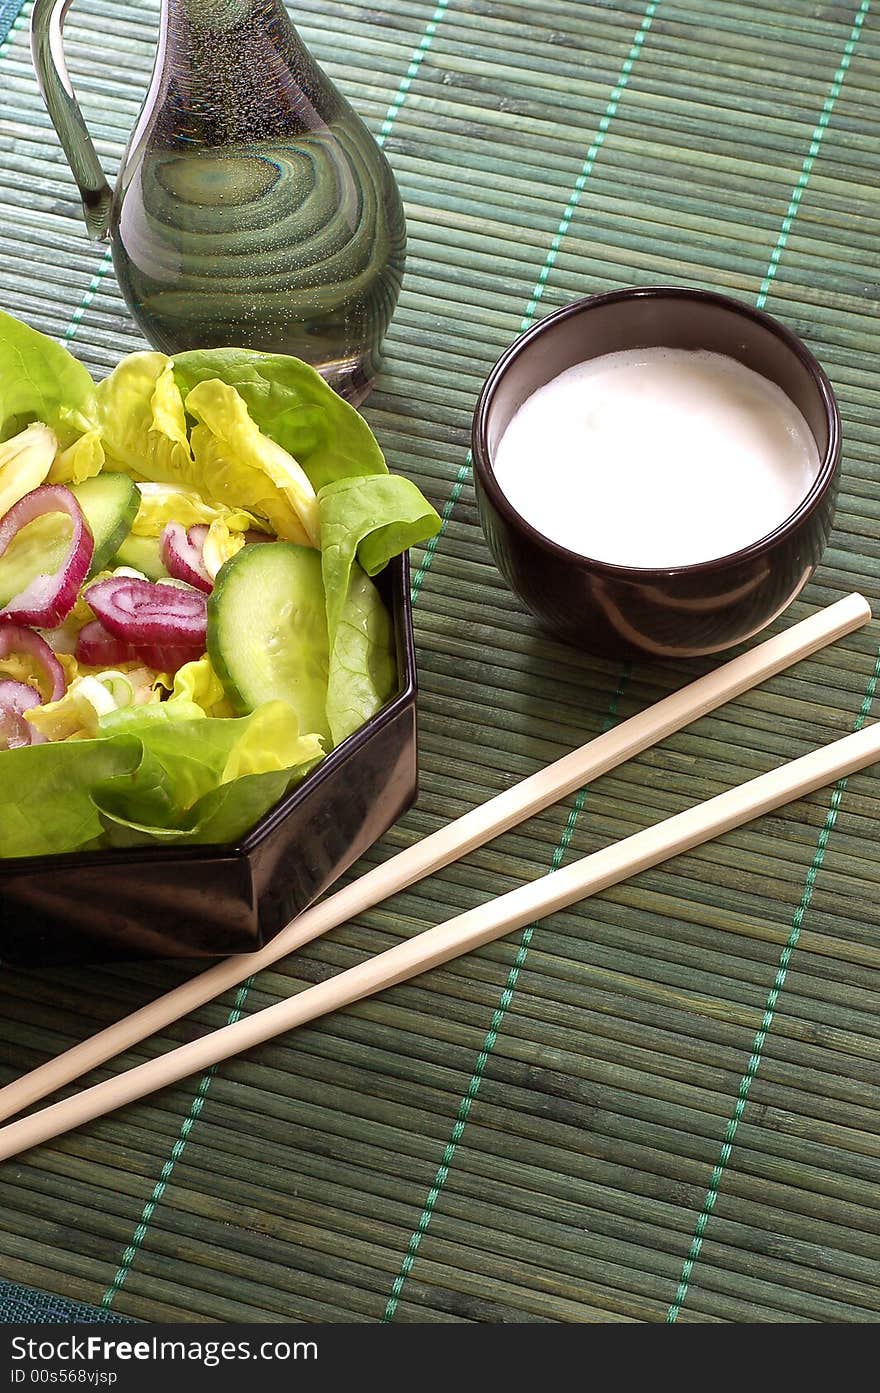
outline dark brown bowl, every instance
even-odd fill
[[[840,414],[825,372],[802,342],[775,319],[738,301],[713,292],[663,286],[620,290],[574,302],[541,320],[511,345],[489,374],[478,400],[472,425],[475,486],[483,530],[499,569],[530,611],[554,633],[600,654],[687,658],[721,651],[753,636],[785,610],[809,579],[821,556],[832,525],[841,449]],[[734,358],[779,386],[801,411],[817,443],[821,464],[815,484],[793,514],[771,534],[726,557],[676,568],[638,568],[604,563],[569,550],[539,533],[515,510],[498,485],[492,465],[495,448],[514,413],[529,395],[571,366],[606,353],[647,346],[710,350]]]
[[[338,746],[236,845],[147,847],[0,860],[0,962],[37,966],[67,961],[79,963],[157,957],[215,957],[259,948],[333,883],[408,808],[417,790],[416,725],[416,671],[407,557],[397,557],[376,580],[393,617],[399,677],[398,692],[374,718]]]

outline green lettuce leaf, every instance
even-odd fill
[[[111,741],[101,739],[42,744],[4,751],[0,756],[0,856],[7,857],[60,853],[76,850],[102,836],[104,828],[92,792],[103,780],[132,778],[142,762],[143,746],[139,740],[127,736]]]
[[[440,528],[440,518],[415,485],[401,476],[386,475],[340,480],[323,488],[318,497],[321,527],[322,567],[331,644],[348,591],[351,570],[355,557],[368,575],[376,575],[393,556],[434,535]]]
[[[186,351],[173,359],[175,376],[184,396],[201,382],[215,378],[237,389],[259,429],[292,455],[304,469],[316,492],[332,481],[346,477],[388,473],[383,453],[364,418],[328,386],[316,369],[298,359],[283,355],[262,353],[236,348]]]
[[[59,451],[54,460],[47,479],[49,483],[77,484],[95,476],[101,471],[104,463],[104,453],[99,429],[95,428],[86,432],[63,451]]]
[[[135,735],[163,767],[177,822],[209,790],[248,774],[291,769],[315,761],[323,753],[316,736],[299,736],[295,713],[279,700],[265,703],[248,716],[237,718],[208,718],[200,705],[180,697],[163,702],[114,711],[101,719],[100,729],[110,735]],[[138,794],[130,798],[125,787],[117,789],[116,809],[125,805],[126,815],[139,820]]]
[[[298,736],[294,714],[284,703],[270,701],[245,718],[207,718],[201,707],[183,696],[168,701],[116,711],[100,718],[101,737],[30,746],[0,752],[0,856],[35,856],[99,847],[185,842],[213,843],[237,840],[324,756],[316,736]]]
[[[0,442],[14,435],[34,421],[42,422],[54,431],[63,450],[96,424],[96,397],[95,386],[86,368],[64,348],[51,339],[0,310]]]
[[[137,735],[145,753],[136,779],[106,779],[94,796],[110,845],[130,845],[148,840],[171,842],[225,840],[240,837],[324,756],[320,743],[315,735],[298,736],[295,714],[284,702],[267,702],[245,718],[206,718],[201,708],[184,698],[174,697],[167,702],[114,712],[102,719],[101,726],[109,735]]]
[[[326,704],[327,718],[334,746],[363,725],[385,705],[397,688],[397,670],[392,626],[389,614],[374,584],[356,563],[351,569],[348,593],[336,628],[330,653]]]
[[[440,518],[415,485],[403,477],[388,474],[342,479],[323,487],[318,496],[322,550],[322,571],[328,627],[329,665],[327,704],[328,723],[335,744],[361,726],[385,704],[396,688],[396,673],[390,620],[378,592],[367,577],[378,573],[392,557],[435,534],[440,525]]]
[[[237,842],[245,836],[261,818],[310,772],[312,765],[306,764],[298,769],[249,775],[211,789],[190,809],[184,826],[170,827],[137,822],[121,814],[104,810],[101,814],[103,830],[101,845],[118,848],[155,844],[223,845]]]

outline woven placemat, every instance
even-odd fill
[[[880,1303],[877,775],[867,772],[494,945],[8,1163],[0,1171],[0,1272],[0,1314],[17,1319],[36,1290],[139,1320],[502,1321],[876,1321]],[[837,526],[822,567],[785,622],[858,587],[880,607],[880,500],[876,487],[880,36],[868,4],[553,0],[397,0],[391,5],[299,0],[292,8],[306,41],[383,141],[408,205],[408,273],[381,380],[365,411],[394,468],[416,478],[444,515],[442,536],[413,562],[423,773],[418,804],[367,858],[372,864],[679,685],[700,669],[600,662],[541,635],[492,567],[476,518],[467,456],[470,416],[482,378],[505,345],[537,317],[585,292],[656,281],[715,287],[767,308],[805,337],[835,381],[847,444]],[[876,625],[750,694],[480,852],[364,916],[137,1052],[138,1059],[271,1002],[435,922],[851,729],[869,717],[878,669]],[[65,342],[99,375],[138,344],[102,249],[87,244],[74,188],[37,93],[28,58],[26,14],[0,1],[11,32],[0,50],[0,304]],[[0,1083],[179,981],[181,968],[151,966],[4,974],[0,980]],[[70,67],[107,166],[118,160],[149,78],[158,0],[77,0],[67,26]],[[43,1318],[78,1318],[55,1299]]]

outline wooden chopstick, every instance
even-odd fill
[[[0,1120],[9,1117],[161,1029],[308,942],[453,861],[740,694],[868,622],[871,610],[864,598],[855,592],[705,675],[418,842],[289,922],[263,949],[226,959],[132,1014],[0,1089]]]
[[[263,1010],[173,1050],[0,1129],[0,1160],[5,1159],[303,1024],[415,976],[705,842],[880,759],[880,721],[743,784],[419,934],[350,969]]]

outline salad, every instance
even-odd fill
[[[99,385],[64,347],[0,311],[0,856],[21,856],[150,843],[224,843],[238,839],[326,754],[378,712],[397,688],[391,621],[372,579],[392,557],[435,534],[441,521],[413,483],[391,474],[364,418],[332,391],[315,370],[295,358],[234,348],[128,355]]]

